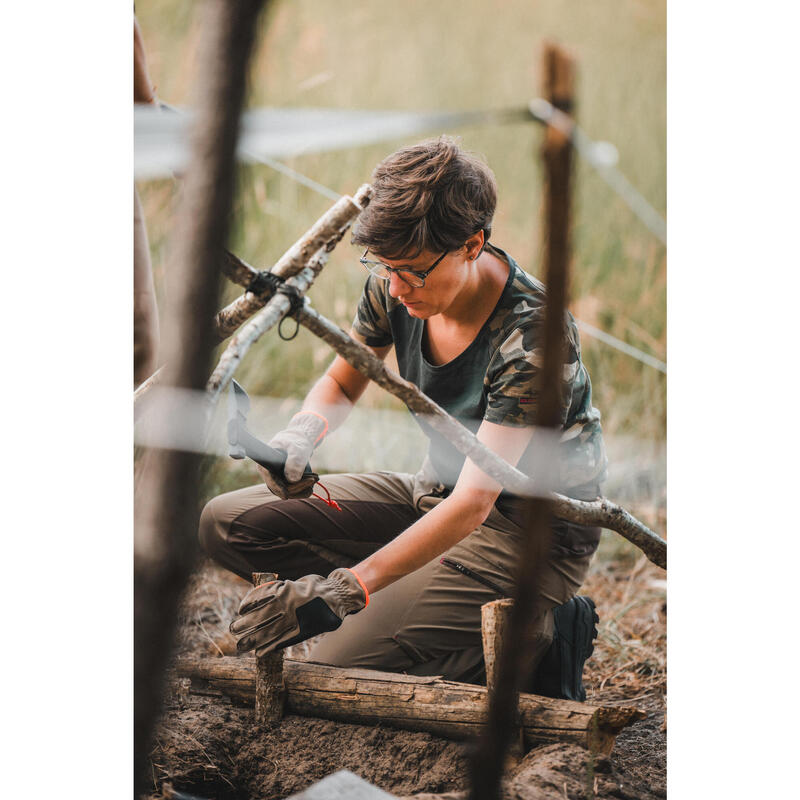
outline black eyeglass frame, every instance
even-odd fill
[[[445,251],[427,270],[420,272],[405,268],[393,268],[379,261],[373,261],[365,258],[370,248],[367,248],[360,259],[360,263],[372,274],[380,279],[389,281],[390,277],[381,275],[375,272],[374,269],[384,269],[396,274],[412,288],[423,288],[425,284],[425,280],[428,276],[450,251]],[[418,286],[413,284],[403,277],[403,273],[414,276],[415,279],[422,280]]]

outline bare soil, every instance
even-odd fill
[[[298,792],[331,773],[345,768],[396,796],[406,798],[461,797],[467,786],[468,744],[448,741],[428,734],[290,716],[273,729],[256,727],[253,708],[236,707],[226,698],[188,693],[188,679],[172,679],[151,756],[152,799],[170,797],[172,789],[199,797],[223,800],[277,800]],[[639,706],[649,715],[620,734],[610,758],[592,759],[586,751],[574,745],[550,745],[534,749],[522,758],[510,758],[504,786],[504,800],[537,800],[541,798],[650,800],[666,797],[665,675],[666,619],[664,573],[643,559],[632,563],[630,557],[602,561],[594,568],[582,592],[595,598],[601,618],[599,639],[584,673],[589,702]],[[235,653],[233,640],[226,628],[249,584],[208,563],[197,573],[184,599],[178,652],[209,656]],[[292,657],[303,657],[304,647],[293,648]]]

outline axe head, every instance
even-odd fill
[[[240,430],[245,431],[247,416],[250,406],[249,398],[246,392],[237,381],[232,379],[229,387],[228,402],[228,427],[227,425],[229,448],[229,455],[235,459],[242,459],[246,457],[246,450],[240,442]]]

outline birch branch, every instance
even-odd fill
[[[288,278],[294,276],[304,268],[312,256],[324,264],[333,250],[364,206],[368,204],[373,192],[370,184],[363,184],[353,197],[343,196],[282,256],[270,271],[279,277]],[[221,341],[228,337],[241,325],[266,304],[271,295],[247,291],[220,311],[215,318],[215,330]],[[260,273],[228,252],[221,265],[225,274],[236,283],[248,287]],[[325,253],[320,259],[320,250]]]
[[[270,271],[277,276],[288,278],[295,275],[305,267],[313,255],[314,268],[319,272],[327,262],[331,253],[360,212],[370,201],[374,190],[369,184],[363,184],[353,197],[343,196],[299,239],[283,254]],[[266,305],[273,295],[271,289],[261,293],[247,291],[215,315],[214,330],[219,343],[227,338],[254,314]],[[260,275],[259,271],[229,251],[223,250],[219,268],[230,280],[246,288]],[[163,372],[163,365],[136,389],[134,396],[134,406],[155,385],[160,382]]]
[[[227,386],[240,362],[251,346],[265,333],[281,321],[291,309],[292,301],[288,295],[278,291],[245,327],[234,335],[209,379],[206,386],[206,390],[210,414],[221,394]],[[321,270],[327,260],[327,255],[322,247],[310,264],[298,274],[286,281],[286,286],[295,289],[301,294],[305,293]]]
[[[159,382],[164,370],[164,366],[162,365],[149,377],[136,388],[134,392],[134,404],[145,394],[149,391],[152,386]]]
[[[351,337],[342,329],[307,305],[294,315],[302,325],[328,344],[354,368],[402,401],[415,414],[425,415],[427,423],[444,436],[462,453],[509,491],[525,496],[540,494],[532,480],[481,443],[476,436],[438,405],[421,392],[417,386],[404,379],[392,370],[367,347]],[[666,541],[622,508],[603,497],[593,501],[581,501],[553,492],[550,497],[554,513],[566,520],[580,524],[600,526],[615,531],[639,548],[655,564],[666,569]]]

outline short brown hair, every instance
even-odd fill
[[[352,242],[387,258],[414,258],[422,252],[448,252],[459,249],[470,236],[483,229],[485,241],[489,239],[497,194],[495,178],[489,167],[474,154],[461,149],[450,136],[442,137],[401,149],[383,160],[375,169],[372,179],[374,194],[369,204],[359,217],[353,231]]]

